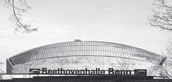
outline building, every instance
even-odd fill
[[[147,75],[152,76],[156,76],[161,75],[161,68],[164,61],[165,57],[155,53],[149,51],[134,47],[122,44],[109,42],[95,41],[88,41],[74,40],[76,41],[58,43],[49,45],[43,46],[29,50],[14,56],[7,59],[7,72],[8,74],[17,73],[27,73],[31,72],[29,70],[33,68],[40,68],[55,69],[59,68],[68,69],[85,69],[85,68],[89,69],[93,69],[97,68],[104,69],[111,68],[124,70],[143,69],[147,69]],[[157,70],[154,69],[155,66]]]

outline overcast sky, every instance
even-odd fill
[[[37,32],[30,34],[21,34],[19,33],[15,34],[13,30],[13,23],[9,22],[9,17],[12,13],[11,9],[4,3],[0,3],[0,57],[1,61],[5,63],[5,59],[15,55],[26,50],[40,46],[55,43],[67,41],[72,41],[75,39],[80,39],[84,41],[90,40],[97,41],[105,41],[125,44],[137,47],[151,51],[160,54],[165,51],[165,47],[167,46],[167,43],[170,38],[170,32],[164,31],[159,31],[161,30],[149,26],[148,22],[148,18],[152,13],[151,9],[153,0],[27,0],[29,5],[33,8],[28,11],[28,12],[23,14],[23,19],[24,23],[28,23],[39,28]]]

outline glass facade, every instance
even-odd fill
[[[63,67],[76,68],[77,66],[81,67],[85,67],[89,68],[90,67],[94,67],[107,68],[117,66],[120,64],[122,65],[125,62],[132,61],[127,65],[135,65],[137,64],[133,62],[137,62],[138,66],[134,66],[134,67],[139,68],[140,65],[138,64],[142,64],[142,66],[146,65],[150,68],[152,64],[157,65],[159,65],[163,59],[165,57],[142,49],[126,45],[115,43],[108,42],[94,41],[81,41],[77,42],[75,41],[73,42],[66,42],[53,44],[40,47],[33,49],[27,51],[14,56],[9,58],[9,60],[12,66],[12,72],[15,73],[27,73],[29,68],[34,67],[41,67],[46,66],[44,67],[49,67],[53,68],[54,66],[57,67]],[[118,65],[116,64],[117,62],[118,64]],[[147,63],[149,64],[144,64]]]
[[[33,49],[22,53],[18,55],[14,56],[8,59],[12,60],[11,61],[13,65],[18,64],[24,63],[30,61],[36,60],[44,58],[54,57],[69,56],[100,56],[115,57],[119,57],[126,58],[150,62],[153,63],[157,63],[157,64],[161,62],[161,61],[164,57],[154,53],[148,51],[133,47],[125,45],[114,43],[105,42],[87,41],[83,41],[81,42],[71,42],[59,43],[45,46]]]
[[[60,68],[67,69],[86,69],[84,68],[93,69],[98,68],[106,70],[109,68],[113,68],[119,70],[126,70],[143,69],[148,69],[148,71],[152,69],[149,68],[154,65],[153,64],[146,62],[139,61],[135,60],[125,59],[120,58],[106,57],[102,57],[86,56],[74,56],[72,57],[63,57],[49,58],[38,60],[27,62],[23,64],[18,64],[13,66],[12,68],[13,68],[12,72],[15,73],[29,73],[29,69],[32,68],[41,68],[54,69]]]

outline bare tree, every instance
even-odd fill
[[[5,63],[0,62],[0,79],[2,79],[2,77],[1,73],[5,73],[4,72],[1,68],[1,66]]]
[[[0,62],[0,67],[4,64],[5,63]],[[5,72],[0,68],[0,72],[1,73]]]
[[[34,28],[29,24],[24,24],[22,20],[22,14],[27,11],[27,10],[31,8],[27,3],[26,0],[5,0],[5,1],[12,9],[12,13],[14,13],[10,16],[10,20],[15,24],[15,26],[14,30],[18,32],[30,33],[36,31],[37,31],[38,28]],[[17,6],[16,4],[17,2]]]
[[[149,22],[151,26],[161,28],[163,30],[167,30],[171,32],[172,30],[172,0],[153,0],[155,1],[153,5],[156,7],[153,9],[153,13],[154,12],[152,16],[150,17]],[[170,78],[172,78],[172,69],[171,71],[172,65],[172,42],[169,42],[169,44],[166,49],[166,57],[161,66],[162,68],[162,70],[161,70],[163,74],[164,76],[164,74]],[[157,67],[154,68],[157,69]]]
[[[161,28],[163,30],[165,30],[172,31],[172,0],[153,0],[155,1],[153,5],[156,7],[153,9],[154,14],[150,17],[149,22],[151,26]]]
[[[169,77],[167,78],[172,78],[172,69],[171,71],[172,65],[172,42],[167,42],[169,43],[166,49],[165,57],[166,56],[164,59],[163,61],[162,59],[163,63],[161,66],[162,66],[162,70],[161,70],[164,76],[165,75]]]
[[[121,59],[117,61],[115,62],[117,63],[113,63],[111,64],[113,68],[123,70],[132,70],[136,64],[136,63],[131,61],[127,59],[122,58],[124,59]]]

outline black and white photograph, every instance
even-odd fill
[[[172,82],[172,0],[0,0],[0,82]]]

